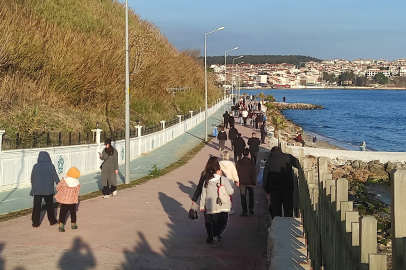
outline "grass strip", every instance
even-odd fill
[[[206,145],[206,142],[202,141],[189,151],[182,157],[173,163],[166,167],[161,169],[153,174],[147,175],[137,179],[131,181],[130,184],[119,184],[117,187],[118,190],[122,190],[134,187],[147,182],[151,180],[165,175],[186,164]],[[32,212],[32,208],[28,208],[21,210],[15,211],[0,215],[0,222],[2,222],[14,219],[31,214]],[[102,195],[102,190],[95,191],[85,194],[79,196],[79,201],[83,201],[97,197]],[[55,208],[59,206],[59,203],[54,203]],[[45,211],[45,204],[42,210],[40,211]]]

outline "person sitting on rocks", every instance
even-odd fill
[[[298,133],[297,138],[296,136],[295,141],[301,143],[303,147],[305,144],[305,142],[302,137],[300,133]]]

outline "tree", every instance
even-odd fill
[[[387,77],[382,73],[380,72],[376,74],[375,77],[375,81],[380,84],[387,84],[389,80],[388,77]]]
[[[355,80],[355,76],[353,72],[354,71],[344,71],[339,77],[339,84],[342,85],[351,85],[353,84]]]

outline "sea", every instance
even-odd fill
[[[266,95],[273,95],[277,101],[282,102],[284,96],[287,103],[308,103],[322,105],[325,109],[315,110],[284,110],[283,113],[286,117],[302,127],[306,134],[313,135],[320,139],[348,150],[359,150],[359,144],[365,141],[367,150],[372,151],[399,152],[406,152],[406,90],[384,90],[378,89],[374,90],[334,89],[275,89],[247,90],[241,89],[240,93],[246,93],[249,95],[257,95],[262,92]]]

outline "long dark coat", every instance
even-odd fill
[[[118,170],[118,153],[116,149],[114,149],[112,157],[107,155],[106,150],[105,148],[102,153],[102,157],[99,158],[104,161],[104,162],[102,166],[101,177],[101,182],[102,186],[107,186],[107,182],[110,185],[117,186],[117,181],[116,177],[115,170]]]

